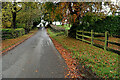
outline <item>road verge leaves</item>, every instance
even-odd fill
[[[31,32],[27,34],[14,39],[10,39],[4,40],[2,42],[2,46],[1,50],[2,50],[0,53],[0,55],[5,55],[2,53],[5,53],[10,50],[22,43],[26,40],[33,36],[37,31],[38,30],[32,30]]]

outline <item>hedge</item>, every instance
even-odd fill
[[[120,35],[120,15],[118,16],[113,16],[115,17],[111,16],[108,16],[104,19],[103,20],[99,20],[96,22],[95,23],[95,24],[87,26],[85,25],[81,25],[78,27],[76,28],[80,30],[84,28],[85,28],[86,31],[91,31],[91,29],[95,31],[93,32],[105,33],[103,32],[107,31],[110,33],[108,34],[115,35]]]
[[[114,16],[116,17],[109,16],[107,17],[106,18],[106,19],[96,22],[94,26],[96,28],[92,28],[95,30],[93,31],[99,32],[103,32],[107,31],[112,35],[120,35],[120,16]]]
[[[5,28],[7,29],[2,29],[2,39],[4,39],[2,40],[15,38],[21,36],[25,34],[25,30],[23,28],[11,29],[7,28],[9,29]]]

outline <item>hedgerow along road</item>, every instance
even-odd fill
[[[64,78],[64,74],[66,71],[67,66],[64,60],[54,46],[51,40],[47,34],[46,29],[44,28],[42,28],[33,36],[24,42],[13,49],[9,51],[2,56],[2,77],[5,78]]]

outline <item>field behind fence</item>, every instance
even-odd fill
[[[93,32],[93,30],[90,31],[92,32],[81,30],[77,30],[76,33],[76,39],[78,39],[85,42],[90,43],[90,44],[104,49],[105,50],[113,51],[114,52],[120,54],[120,40],[119,42],[120,38],[117,38],[117,41],[111,40],[109,40],[110,36],[108,31],[104,32],[106,33],[101,33]],[[114,36],[113,39],[116,39]]]

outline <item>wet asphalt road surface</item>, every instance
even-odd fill
[[[67,66],[64,61],[64,60],[58,52],[54,46],[51,40],[47,34],[46,30],[43,28],[42,28],[33,36],[27,40],[10,51],[9,51],[2,56],[2,77],[5,78],[64,78],[64,74],[66,71]]]

